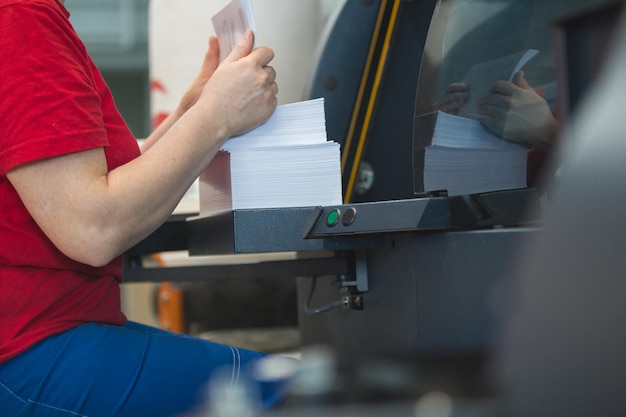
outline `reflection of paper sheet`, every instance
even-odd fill
[[[220,63],[230,53],[238,41],[243,37],[245,30],[249,28],[255,31],[255,26],[254,15],[251,0],[232,0],[229,4],[212,17],[212,21],[216,35],[219,41],[220,51]]]
[[[463,117],[474,118],[477,104],[479,99],[487,94],[492,85],[499,81],[504,80],[511,81],[517,72],[530,60],[539,52],[534,49],[529,49],[493,60],[474,65],[470,69],[461,82],[468,84],[470,95],[468,100],[464,107],[459,111],[458,115]]]
[[[519,72],[524,65],[538,53],[538,50],[530,49],[529,49],[523,55],[518,62],[518,63],[513,70],[508,80],[510,82],[512,81],[516,73]]]

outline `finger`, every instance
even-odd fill
[[[266,66],[264,69],[268,74],[268,87],[270,94],[276,97],[278,93],[278,85],[276,81],[276,72],[274,68],[270,66]]]
[[[529,83],[525,80],[523,71],[519,71],[514,77],[513,79],[513,83],[517,86],[524,89],[532,89],[532,88]]]
[[[447,90],[446,88],[445,94],[460,92],[467,92],[468,90],[468,85],[464,83],[453,83],[449,85],[448,84]]]
[[[264,67],[264,69],[268,74],[268,79],[270,83],[274,82],[276,79],[276,73],[275,69],[271,66],[268,65]]]
[[[251,51],[254,44],[254,35],[251,29],[247,29],[244,34],[243,38],[238,42],[228,56],[224,59],[224,63],[229,63],[234,62],[250,54]]]
[[[219,62],[219,43],[217,37],[213,36],[212,35],[209,39],[209,47],[208,52],[206,56],[206,60],[207,62],[215,65],[216,67]]]
[[[478,115],[486,116],[497,119],[501,119],[505,120],[508,113],[507,109],[502,107],[484,103],[480,103],[477,107],[476,111]]]
[[[438,106],[441,110],[446,111],[442,108],[450,109],[455,108],[457,109],[464,106],[468,100],[469,94],[467,91],[462,91],[464,92],[449,93],[443,96],[441,100],[439,101]]]
[[[507,95],[493,93],[480,98],[478,102],[478,107],[487,106],[491,106],[503,109],[505,112],[509,109],[511,105],[511,96]]]
[[[505,81],[499,81],[492,85],[492,86],[489,91],[489,92],[494,94],[511,95],[513,94],[517,87],[516,85],[511,82]]]
[[[210,76],[214,71],[217,67],[219,63],[219,44],[217,38],[212,35],[209,39],[209,47],[204,57],[203,63],[201,69],[204,74]]]
[[[266,67],[274,58],[274,51],[270,48],[261,46],[263,47],[258,47],[253,50],[250,54],[251,57],[256,60],[258,65],[262,67]]]
[[[466,102],[468,97],[469,97],[469,93],[465,92],[455,92],[457,93],[452,93],[445,96],[443,101],[446,102],[464,103]]]

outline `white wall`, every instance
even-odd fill
[[[166,91],[153,91],[151,98],[151,113],[171,111],[198,69],[210,35],[214,34],[210,18],[227,4],[229,0],[151,0],[149,7],[149,62],[151,79],[165,85]],[[306,83],[310,73],[314,52],[326,18],[338,0],[253,0],[253,5],[257,29],[257,43],[269,46],[274,49],[276,56],[271,65],[276,69],[279,88],[279,104],[302,100]]]

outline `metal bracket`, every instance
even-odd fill
[[[368,278],[367,261],[366,250],[355,250],[355,280],[349,281],[342,279],[340,282],[340,287],[343,288],[350,289],[350,287],[354,287],[358,293],[364,293],[369,291]]]
[[[355,279],[350,281],[347,280],[348,275],[341,275],[339,282],[340,290],[350,293],[342,298],[343,305],[343,309],[363,310],[364,306],[364,301],[363,294],[369,291],[366,250],[356,250],[354,256],[354,265],[355,263],[354,273]]]

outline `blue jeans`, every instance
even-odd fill
[[[240,382],[251,381],[258,391],[261,409],[272,406],[279,400],[285,381],[260,382],[252,379],[251,364],[265,355],[260,353],[219,344],[189,336],[177,334],[130,322],[123,327],[92,324],[86,324],[47,339],[18,356],[0,365],[0,416],[16,417],[164,417],[194,415],[200,407],[207,407],[208,382],[215,370],[227,376],[231,388]]]

